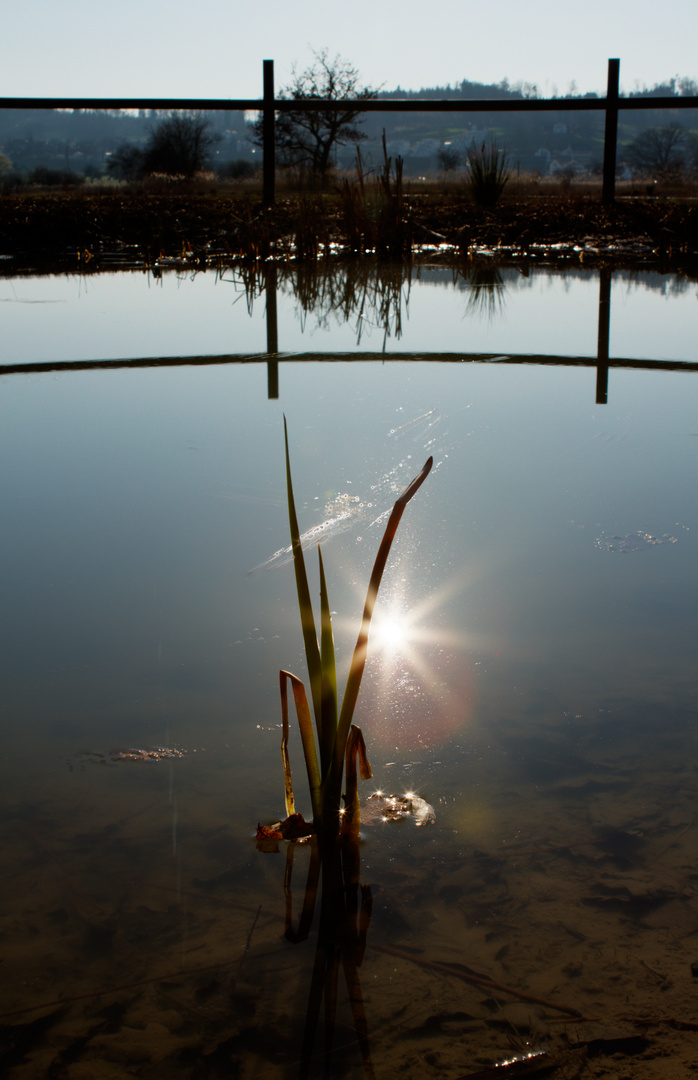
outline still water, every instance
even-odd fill
[[[0,386],[2,538],[1,985],[2,1070],[11,1077],[340,1077],[467,1077],[517,1054],[546,1051],[562,1075],[614,1075],[613,1051],[632,1076],[682,1075],[698,1058],[691,964],[698,959],[696,702],[698,389],[695,284],[653,275],[613,275],[608,350],[612,359],[677,362],[671,367],[610,367],[607,404],[598,403],[599,275],[498,272],[485,288],[441,268],[361,284],[358,308],[336,302],[356,285],[277,281],[278,397],[268,397],[269,292],[229,273],[0,278],[3,325]],[[363,932],[339,976],[331,1064],[324,1062],[321,1031],[310,1056],[302,1036],[312,1003],[317,913],[307,941],[296,940],[311,849],[257,851],[254,826],[284,817],[278,670],[305,673],[293,571],[283,552],[288,542],[282,415],[286,414],[301,530],[324,524],[323,550],[339,658],[348,663],[386,510],[430,454],[435,468],[406,511],[384,579],[358,712],[375,776],[361,791],[414,792],[434,807],[435,824],[417,829],[413,820],[365,825],[362,838]],[[17,364],[226,355],[222,363],[17,372]],[[296,731],[290,749],[300,811],[310,816]],[[510,362],[514,356],[555,358],[555,364]]]

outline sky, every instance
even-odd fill
[[[698,0],[586,0],[574,3],[564,0],[435,0],[430,4],[408,0],[256,0],[99,0],[0,0],[0,96],[261,97],[263,59],[274,59],[276,89],[288,83],[294,63],[300,71],[312,62],[314,52],[326,49],[330,56],[341,55],[358,69],[362,84],[387,89],[455,85],[464,79],[486,83],[535,83],[541,95],[605,90],[608,58],[620,58],[621,93],[681,75],[698,80]]]

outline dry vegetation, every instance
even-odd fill
[[[411,259],[439,247],[444,258],[461,258],[488,251],[501,258],[591,261],[612,258],[628,263],[688,269],[698,261],[698,184],[618,183],[616,205],[602,206],[599,181],[541,180],[532,176],[513,175],[496,207],[477,206],[462,179],[406,180],[382,169],[378,174],[339,177],[324,191],[303,190],[289,178],[278,183],[276,206],[263,208],[259,179],[227,184],[208,176],[187,184],[156,176],[139,185],[86,185],[70,192],[29,189],[0,196],[0,253],[8,271],[44,264],[98,269],[116,260],[151,265],[164,258],[199,265],[270,258],[320,259],[342,252],[359,257]]]

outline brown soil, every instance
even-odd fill
[[[0,197],[0,251],[6,273],[29,268],[98,270],[122,261],[151,264],[160,259],[179,259],[201,266],[225,260],[312,255],[319,245],[346,244],[349,232],[336,195],[279,197],[276,206],[265,210],[255,196],[207,192],[153,193],[120,191],[113,193],[36,193],[8,194]],[[612,207],[603,207],[598,198],[568,195],[509,198],[490,211],[475,206],[460,195],[406,195],[400,227],[408,251],[441,244],[452,245],[450,259],[488,251],[502,259],[528,257],[538,261],[619,262],[629,265],[650,265],[668,270],[689,270],[698,266],[698,202],[664,198],[619,198]]]

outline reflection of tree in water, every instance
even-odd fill
[[[403,304],[408,310],[411,279],[410,268],[402,265],[378,266],[358,263],[319,267],[312,265],[279,268],[279,283],[281,288],[296,300],[301,326],[305,328],[309,316],[313,316],[319,329],[329,329],[332,324],[355,323],[357,346],[365,333],[376,329],[383,333],[383,351],[389,338],[399,340],[402,333]]]
[[[304,330],[311,315],[320,329],[328,329],[333,325],[355,324],[357,347],[366,334],[376,329],[383,334],[382,348],[384,352],[390,339],[399,340],[402,334],[403,312],[408,313],[412,271],[410,267],[398,265],[389,266],[357,264],[319,268],[313,265],[279,268],[279,286],[295,298],[301,325]],[[461,278],[469,292],[467,314],[493,319],[502,313],[507,290],[499,268],[488,263],[477,262],[465,270],[453,270],[454,285]]]
[[[380,266],[361,264],[326,264],[308,263],[299,265],[277,264],[272,267],[260,267],[256,263],[217,273],[217,280],[232,285],[239,298],[244,296],[248,311],[252,315],[254,304],[264,296],[267,289],[276,288],[294,298],[301,327],[304,331],[311,316],[317,328],[327,330],[333,325],[355,324],[357,346],[365,334],[377,330],[383,334],[383,352],[389,339],[399,340],[402,334],[403,307],[408,311],[411,280],[410,266]]]
[[[295,300],[297,312],[303,331],[312,317],[318,329],[329,330],[332,325],[355,324],[357,347],[368,333],[378,330],[383,334],[382,351],[386,350],[389,339],[400,340],[403,328],[403,313],[408,314],[413,272],[420,281],[425,268],[396,264],[357,263],[261,264],[257,262],[217,272],[215,280],[232,285],[237,296],[235,301],[244,298],[250,316],[256,301],[267,298],[267,290],[278,288]],[[430,284],[467,289],[466,315],[492,320],[502,315],[508,293],[533,287],[536,280],[562,278],[567,283],[597,277],[599,271],[540,268],[531,276],[521,268],[504,270],[493,262],[478,260],[473,263],[450,268],[441,282],[430,280]],[[616,271],[612,278],[629,292],[645,290],[671,296],[685,294],[696,282],[688,275],[666,275],[651,271]]]

